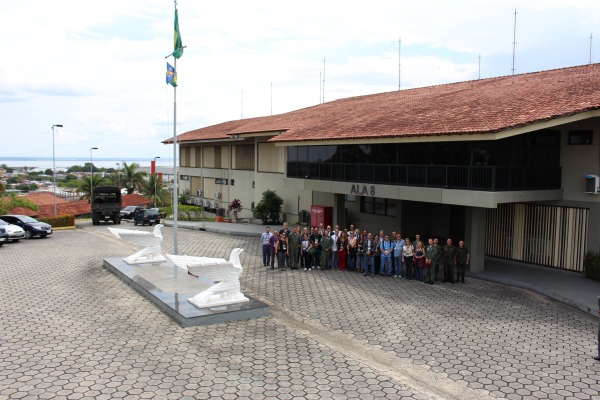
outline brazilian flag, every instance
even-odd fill
[[[180,33],[179,29],[178,18],[178,11],[176,8],[175,12],[174,29],[174,47],[173,56],[177,59],[178,59],[182,56],[183,52],[183,47]]]

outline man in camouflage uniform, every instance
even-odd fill
[[[331,259],[333,243],[333,239],[331,238],[329,229],[326,229],[322,237],[320,245],[321,249],[321,253],[320,264],[321,270],[330,269],[331,267],[330,262],[331,264]]]
[[[435,281],[439,281],[439,271],[440,261],[442,254],[442,248],[439,243],[439,239],[435,237],[434,242],[434,249],[432,252],[432,258],[433,278]]]
[[[289,265],[292,270],[298,269],[299,256],[299,252],[302,239],[300,233],[300,229],[298,226],[294,226],[293,229],[288,238],[289,252]]]
[[[454,271],[456,264],[456,260],[457,256],[456,247],[452,243],[452,239],[448,237],[447,243],[442,250],[444,265],[444,278],[443,282],[449,282],[454,285]]]
[[[470,255],[466,246],[465,245],[464,241],[460,240],[458,248],[455,249],[457,254],[456,261],[456,282],[460,282],[465,283],[464,278],[465,274],[466,266],[469,265],[470,259]]]
[[[428,244],[426,248],[426,257],[425,276],[424,278],[426,283],[430,284],[434,284],[434,272],[432,269],[434,265],[433,260],[435,256],[436,260],[439,256],[439,246],[436,247],[434,244],[434,239],[428,239]]]

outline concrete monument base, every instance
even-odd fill
[[[184,327],[188,327],[255,318],[269,317],[268,305],[247,295],[248,301],[209,307],[198,308],[191,304],[188,299],[207,289],[212,284],[194,277],[179,269],[176,279],[174,275],[174,267],[171,261],[166,261],[159,264],[132,265],[125,262],[122,257],[104,259],[104,266],[132,287],[150,300],[162,310]]]

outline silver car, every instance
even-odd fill
[[[16,225],[10,224],[1,219],[0,220],[0,227],[3,228],[8,236],[8,240],[16,242],[21,239],[25,238],[25,231],[20,227]]]

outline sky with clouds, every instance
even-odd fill
[[[181,36],[186,49],[178,63],[177,116],[179,133],[226,121],[285,112],[340,98],[396,90],[403,89],[512,74],[514,14],[516,7],[516,74],[586,64],[591,60],[600,63],[600,3],[596,0],[455,0],[373,0],[369,1],[309,0],[232,0],[216,1],[182,0],[178,1]],[[56,157],[86,157],[91,147],[98,147],[94,157],[152,158],[159,155],[165,161],[172,156],[172,147],[160,143],[173,135],[173,88],[165,83],[166,56],[172,52],[174,3],[167,0],[53,0],[23,0],[0,3],[0,46],[4,61],[0,65],[0,156],[52,157],[52,124],[64,124],[55,133]]]

